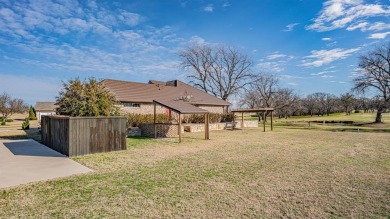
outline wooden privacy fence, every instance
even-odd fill
[[[61,153],[71,157],[74,156],[79,156],[88,154],[114,151],[126,149],[126,138],[127,134],[126,121],[126,117],[76,117],[54,116],[43,116],[41,121],[42,139],[42,143],[51,148]]]

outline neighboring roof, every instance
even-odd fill
[[[125,102],[153,103],[153,100],[169,101],[183,99],[183,97],[190,97],[188,103],[195,105],[203,105],[226,106],[231,104],[212,95],[206,93],[200,90],[178,80],[165,82],[151,80],[148,84],[142,83],[123,81],[108,79],[102,80],[106,88],[108,88],[115,96],[118,101]]]
[[[254,109],[239,109],[231,110],[231,112],[263,112],[274,111],[274,108],[256,108]]]
[[[35,110],[38,111],[55,111],[58,106],[55,105],[55,102],[36,102],[35,106]]]
[[[153,100],[153,102],[163,106],[177,112],[181,114],[204,114],[209,113],[208,111],[195,106],[181,100],[166,101],[162,100]]]

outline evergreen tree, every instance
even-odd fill
[[[82,81],[78,78],[76,78],[63,83],[63,88],[60,92],[57,98],[58,112],[60,115],[79,116],[105,116],[116,115],[118,111],[117,107],[114,105],[116,104],[115,97],[106,89],[101,81],[98,81],[94,78],[90,78],[87,80]]]
[[[37,120],[34,108],[31,106],[30,105],[29,112],[29,119],[32,120]]]

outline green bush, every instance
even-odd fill
[[[6,125],[6,122],[5,121],[1,121],[0,124],[1,125]]]
[[[218,113],[210,113],[209,116],[209,122],[212,123],[227,122],[231,122],[233,119],[233,114],[231,113],[222,113],[224,114]],[[192,116],[191,114],[188,120],[189,123],[204,123],[204,115],[202,114],[193,114]]]
[[[24,130],[29,129],[29,124],[30,126],[29,120],[30,122],[29,118],[25,118],[24,122],[22,124],[22,129]]]
[[[30,105],[29,112],[29,119],[32,120],[37,120],[35,112],[33,107],[31,106]]]
[[[226,113],[222,114],[221,122],[232,122],[234,119],[233,113]]]
[[[139,126],[139,124],[149,123],[153,123],[154,121],[154,115],[152,114],[138,114],[130,113],[126,115],[127,119],[127,126],[130,127],[135,127]],[[156,122],[163,123],[169,123],[169,116],[164,114],[157,114],[156,117]]]

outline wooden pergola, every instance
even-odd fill
[[[181,115],[184,114],[204,114],[205,132],[205,140],[209,140],[209,111],[200,108],[190,104],[181,100],[173,100],[169,101],[163,100],[153,100],[154,106],[154,132],[155,138],[157,138],[156,123],[156,114],[157,116],[156,110],[156,106],[157,104],[177,113],[178,113],[178,127],[179,143],[183,142],[182,141],[181,124]]]
[[[263,129],[265,133],[265,125],[266,119],[265,121],[266,115],[269,111],[271,114],[271,131],[273,131],[273,114],[274,108],[258,108],[256,109],[238,109],[230,111],[233,113],[233,122],[235,122],[235,113],[241,113],[241,128],[245,127],[244,126],[244,113],[262,113],[263,115]]]

